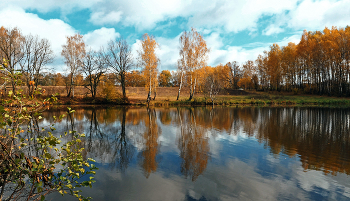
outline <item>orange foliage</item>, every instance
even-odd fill
[[[155,40],[153,36],[149,36],[147,33],[143,35],[143,38],[141,42],[142,43],[142,47],[141,51],[139,51],[141,67],[142,66],[144,67],[143,72],[145,79],[146,83],[145,87],[148,92],[148,96],[147,101],[150,101],[152,91],[156,92],[156,88],[158,85],[158,81],[157,77],[158,71],[158,66],[159,60],[155,52],[156,48],[158,47],[158,43]]]

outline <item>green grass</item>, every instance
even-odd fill
[[[317,106],[345,106],[350,107],[350,99],[348,98],[329,97],[317,96],[288,95],[270,95],[264,94],[262,95],[238,96],[219,96],[215,99],[214,104],[217,105],[241,105],[270,106]],[[211,105],[212,103],[210,99],[201,97],[198,97],[191,101],[186,100],[186,99],[178,101],[156,101],[149,103],[156,106],[162,106],[167,105],[171,106],[190,105],[196,106],[197,105]]]

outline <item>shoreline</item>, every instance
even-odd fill
[[[258,95],[244,96],[239,95],[237,96],[221,96],[217,97],[214,101],[214,106],[268,106],[266,107],[281,106],[287,107],[294,106],[325,106],[323,107],[331,106],[350,107],[350,98],[336,97],[329,97],[306,95],[308,96],[296,95],[281,96],[279,95],[268,95],[270,96],[262,95]],[[212,106],[213,104],[209,98],[205,97],[196,97],[190,101],[184,98],[176,102],[176,97],[167,98],[161,97],[155,100],[150,101],[148,105],[145,99],[141,99],[129,98],[128,103],[123,103],[119,100],[108,100],[99,98],[94,100],[90,98],[78,98],[72,99],[65,97],[58,97],[58,102],[54,104],[55,106],[60,105],[73,105],[106,106],[108,105],[113,106],[143,106],[166,107],[189,106]]]

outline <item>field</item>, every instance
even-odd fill
[[[313,95],[295,95],[291,93],[281,92],[262,92],[238,90],[233,90],[229,91],[224,91],[220,93],[215,97],[214,104],[219,105],[260,105],[258,106],[268,105],[324,105],[343,106],[350,107],[350,98],[321,96]],[[120,103],[116,100],[121,97],[121,88],[116,86],[113,90],[108,92],[109,96],[104,93],[103,89],[98,89],[98,99],[94,101],[91,99],[91,95],[89,95],[88,90],[82,86],[77,86],[75,89],[75,97],[73,100],[67,97],[66,87],[62,86],[44,86],[40,88],[46,89],[45,96],[58,93],[58,97],[59,99],[58,104],[111,104]],[[156,99],[151,101],[151,105],[161,106],[164,105],[200,105],[213,104],[207,94],[203,93],[196,93],[192,101],[188,101],[189,95],[189,88],[183,88],[181,91],[180,100],[176,101],[178,91],[178,87],[158,87],[157,90]],[[144,87],[126,87],[126,93],[130,104],[137,105],[142,105],[146,104],[147,93]],[[27,88],[23,88],[24,94]],[[155,96],[152,93],[152,98]]]

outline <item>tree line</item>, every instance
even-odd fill
[[[8,29],[1,27],[0,32],[0,56],[7,67],[2,73],[12,74],[18,71],[22,71],[23,77],[22,81],[27,87],[30,94],[37,85],[66,86],[68,96],[74,98],[74,86],[81,85],[88,89],[93,99],[96,97],[98,87],[103,82],[116,86],[121,86],[123,100],[127,101],[125,87],[144,87],[148,93],[147,101],[151,100],[152,92],[155,100],[157,87],[179,87],[177,100],[183,87],[190,87],[189,100],[193,99],[195,92],[204,92],[214,96],[223,90],[242,89],[252,89],[266,91],[285,91],[300,93],[336,96],[350,96],[350,26],[344,28],[326,28],[322,31],[304,31],[298,44],[292,43],[281,47],[277,44],[270,45],[270,49],[260,54],[255,61],[249,60],[240,65],[237,61],[233,61],[213,67],[207,65],[209,49],[202,35],[193,28],[189,31],[184,31],[179,40],[179,58],[176,65],[178,69],[174,71],[164,70],[160,73],[158,69],[160,61],[155,51],[159,46],[154,37],[147,34],[143,35],[140,47],[135,58],[132,54],[130,46],[125,39],[119,38],[110,41],[106,47],[102,47],[97,51],[90,49],[84,42],[82,35],[67,36],[65,45],[63,45],[61,54],[64,58],[67,68],[67,74],[53,73],[47,66],[53,61],[54,55],[48,40],[31,35],[23,36],[18,28]],[[2,80],[0,84],[12,86],[15,91],[16,82]]]

